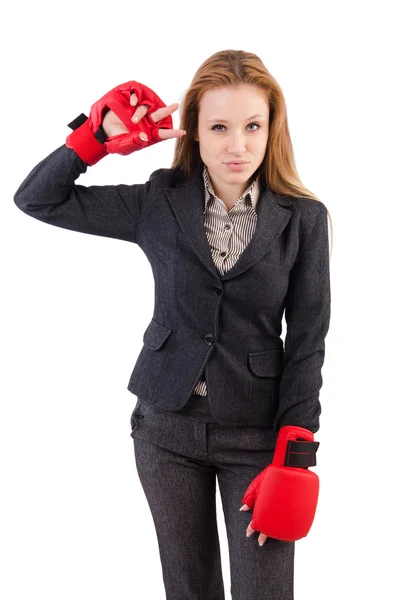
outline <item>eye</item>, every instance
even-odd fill
[[[215,125],[211,128],[211,130],[218,131],[220,131],[215,128],[219,127],[224,127],[223,125],[219,124]]]
[[[219,124],[215,124],[211,129],[215,131],[220,131],[216,129],[214,128],[220,127],[224,127],[224,125]],[[248,127],[251,125],[255,125],[258,128],[262,127],[257,123],[252,122],[252,123],[249,124]],[[249,131],[256,131],[256,129],[252,129]]]
[[[257,123],[251,123],[248,125],[254,125],[259,128],[262,127]],[[255,131],[254,129],[253,131]]]

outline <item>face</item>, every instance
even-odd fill
[[[256,86],[245,84],[235,86],[219,87],[206,91],[200,102],[198,120],[198,134],[194,139],[199,142],[200,155],[208,170],[214,190],[219,197],[231,197],[238,198],[245,190],[250,178],[264,159],[266,151],[269,129],[269,105],[264,91]],[[232,161],[244,161],[244,164],[236,165]]]

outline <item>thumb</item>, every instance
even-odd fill
[[[248,487],[241,501],[250,509],[250,505],[253,508],[255,504],[257,495],[258,489],[267,469],[267,467],[257,474],[257,475],[251,482]]]
[[[245,511],[250,510],[248,505],[244,504],[242,504],[244,505],[240,507],[239,511]]]

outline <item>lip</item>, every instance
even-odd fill
[[[226,161],[225,164],[248,164],[248,161],[237,160],[235,161]]]
[[[241,172],[245,170],[245,166],[248,164],[245,162],[240,162],[228,162],[224,163],[229,170],[229,171],[234,172]]]

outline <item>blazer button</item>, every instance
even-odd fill
[[[212,344],[214,340],[214,336],[211,334],[206,334],[204,338],[208,345],[210,345]]]
[[[222,289],[218,288],[213,288],[214,290],[215,295],[219,296],[222,292]]]

